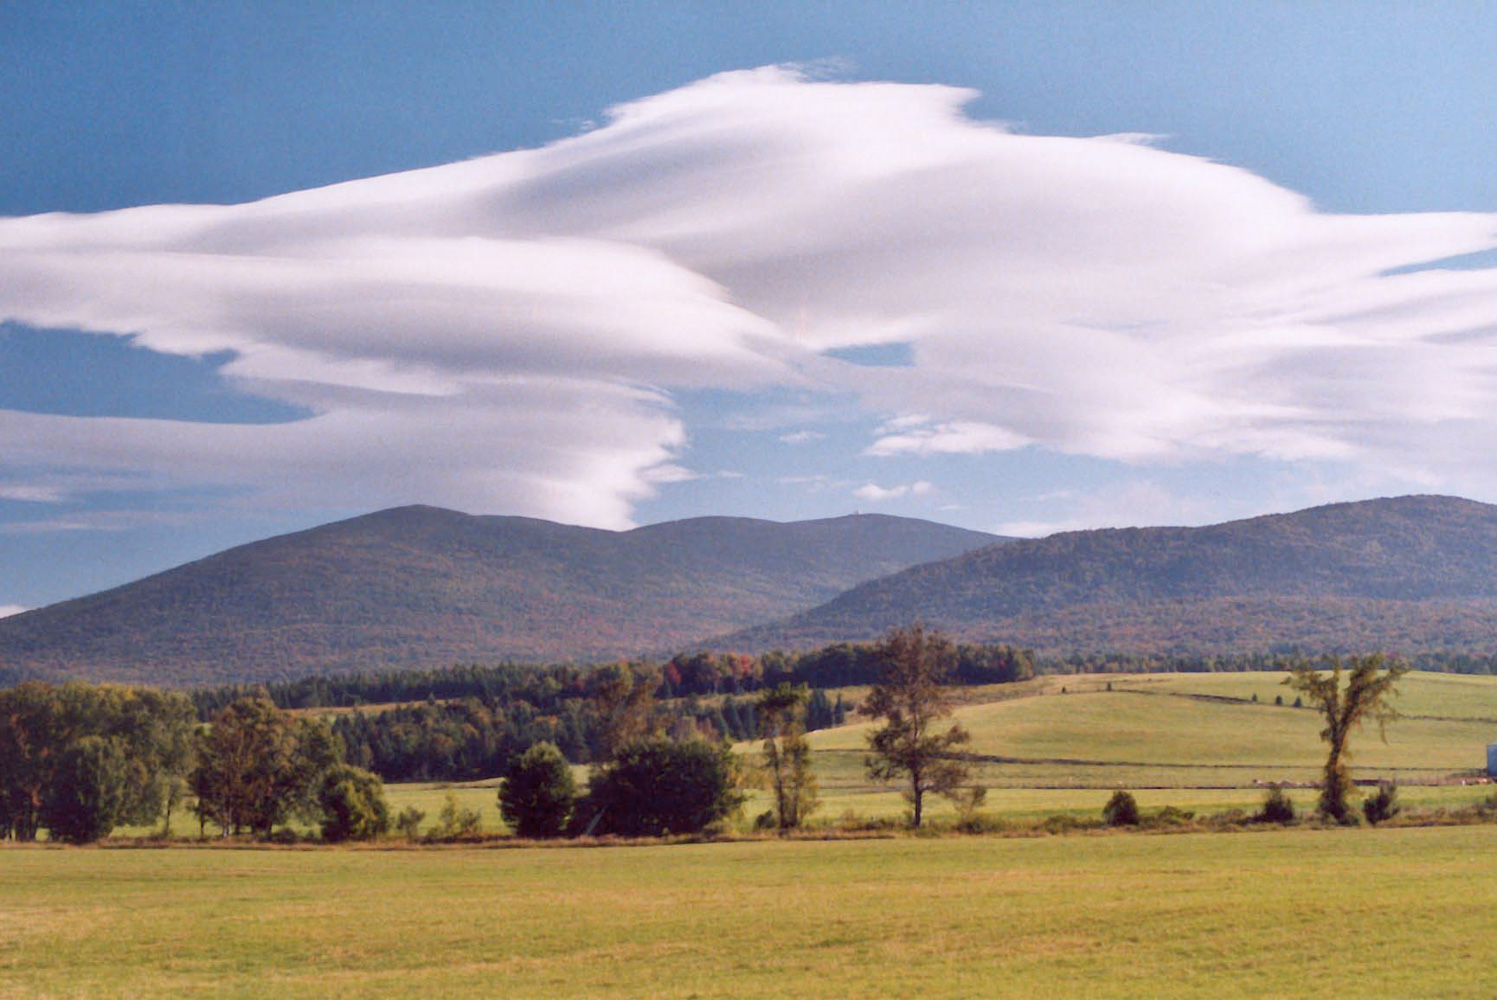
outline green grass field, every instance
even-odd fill
[[[1095,817],[1113,789],[1130,788],[1146,810],[1170,806],[1203,814],[1230,809],[1255,810],[1267,782],[1315,783],[1323,760],[1319,718],[1311,709],[1292,707],[1293,696],[1276,673],[1045,676],[1025,683],[962,689],[957,717],[973,734],[972,752],[985,757],[976,767],[976,780],[990,789],[984,813],[1001,819],[1031,820],[1058,813]],[[1366,782],[1389,776],[1400,781],[1402,802],[1410,806],[1462,806],[1492,794],[1491,786],[1458,784],[1485,764],[1485,746],[1497,737],[1497,678],[1413,673],[1402,679],[1397,704],[1407,718],[1388,726],[1385,744],[1373,726],[1353,736],[1353,776]],[[862,765],[869,725],[856,724],[810,734],[822,799],[812,825],[836,825],[850,815],[860,820],[898,819],[908,809],[897,787],[870,782]],[[431,830],[449,791],[463,807],[479,811],[485,834],[505,833],[496,802],[497,780],[458,784],[399,784],[387,788],[392,814],[410,805],[426,812],[424,829]],[[768,804],[763,793],[751,795],[738,825],[745,829]],[[173,833],[194,836],[197,823],[186,813],[174,817]],[[951,820],[952,806],[935,799],[926,808],[935,821]],[[1315,790],[1301,787],[1290,795],[1303,810],[1313,806]],[[866,689],[847,689],[843,695],[857,700]],[[1276,695],[1286,695],[1286,706],[1274,705]],[[586,768],[578,768],[578,783],[585,782]]]
[[[1497,824],[1451,827],[1253,829],[1228,833],[1081,833],[1064,836],[771,840],[603,848],[457,847],[78,849],[0,846],[0,997],[360,997],[376,995],[546,997],[1204,997],[1491,997],[1490,942],[1497,929]],[[1096,818],[1113,788],[1132,788],[1145,812],[1169,805],[1203,814],[1257,808],[1265,780],[1314,781],[1323,756],[1314,712],[1273,704],[1277,677],[1233,674],[1058,677],[963,692],[958,718],[973,732],[978,780],[990,788],[986,815],[1020,823],[1058,814]],[[1403,682],[1405,718],[1380,742],[1374,729],[1353,738],[1358,778],[1397,775],[1406,807],[1461,806],[1490,796],[1493,786],[1470,782],[1497,725],[1497,679],[1412,675]],[[822,799],[816,825],[901,817],[906,807],[897,789],[869,782],[863,770],[866,724],[812,734]],[[484,833],[502,833],[493,780],[459,785],[406,784],[387,789],[392,812],[415,805],[433,826],[448,794],[482,816]],[[744,827],[767,802],[757,792],[738,821]],[[1313,787],[1290,792],[1303,811],[1314,803]],[[937,799],[928,812],[939,824],[955,814]],[[196,834],[195,820],[179,812],[174,832]]]
[[[1491,941],[1497,929],[1497,825],[1452,828],[1311,830],[1211,834],[754,842],[602,849],[248,850],[126,850],[15,848],[0,850],[0,997],[320,997],[413,996],[747,998],[954,997],[1491,997]]]
[[[1145,810],[1169,805],[1198,812],[1257,808],[1268,782],[1315,783],[1324,760],[1320,717],[1308,708],[1292,708],[1294,693],[1282,685],[1283,673],[1046,676],[1022,684],[966,689],[956,717],[973,735],[971,750],[985,759],[976,767],[976,779],[990,790],[984,812],[1005,819],[1031,819],[1055,813],[1096,816],[1113,788],[1132,789]],[[1460,806],[1491,795],[1491,786],[1459,784],[1479,777],[1487,745],[1497,737],[1497,678],[1413,673],[1402,679],[1397,705],[1407,717],[1387,727],[1385,744],[1373,725],[1352,737],[1354,776],[1360,780],[1397,779],[1405,805]],[[815,821],[834,822],[849,812],[868,818],[898,817],[907,808],[897,791],[868,781],[862,765],[869,724],[857,724],[810,734],[823,799]],[[1304,809],[1313,805],[1315,790],[1303,787],[1290,794]],[[951,808],[937,800],[928,811],[936,819],[953,816]],[[1276,695],[1286,695],[1284,707],[1273,704]]]

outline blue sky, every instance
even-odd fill
[[[1020,534],[1120,524],[1198,523],[1366,496],[1426,490],[1497,501],[1491,442],[1497,429],[1497,64],[1494,3],[676,4],[9,3],[0,15],[0,608],[34,607],[124,582],[242,541],[404,502],[617,527],[712,512],[788,519],[877,510]]]

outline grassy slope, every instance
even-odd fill
[[[1042,678],[1026,684],[975,689],[965,694],[972,703],[958,710],[957,717],[973,735],[972,752],[1006,760],[980,764],[976,778],[989,788],[987,813],[1025,818],[1055,812],[1097,813],[1110,788],[1130,787],[1147,809],[1169,804],[1194,810],[1255,807],[1262,798],[1261,783],[1272,781],[1314,782],[1324,759],[1318,717],[1310,709],[1274,706],[1273,697],[1283,693],[1292,705],[1293,693],[1281,685],[1282,674],[1160,674]],[[1373,726],[1352,738],[1354,776],[1365,781],[1393,775],[1404,785],[1401,795],[1406,804],[1462,804],[1491,793],[1490,786],[1419,788],[1418,783],[1444,779],[1485,766],[1485,745],[1497,739],[1497,709],[1497,679],[1417,673],[1401,681],[1400,709],[1409,717],[1388,726],[1386,745]],[[823,802],[818,818],[828,822],[849,810],[869,817],[898,816],[905,807],[896,790],[867,781],[862,764],[868,724],[811,733]],[[1303,807],[1314,801],[1311,789],[1292,794]],[[932,815],[949,815],[949,807],[937,802]]]
[[[1490,942],[1497,918],[1497,827],[1480,827],[1198,835],[716,844],[607,850],[277,851],[131,851],[12,849],[0,851],[0,995],[12,998],[71,996],[345,997],[387,995],[545,997],[971,997],[1489,997]]]

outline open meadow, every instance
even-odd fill
[[[172,847],[63,848],[41,845],[0,848],[0,998],[182,996],[829,997],[1491,997],[1490,942],[1497,929],[1497,823],[1462,826],[1252,828],[1233,832],[1083,832],[1060,836],[918,836],[740,841],[607,847],[408,847],[396,840],[368,847]],[[1132,788],[1146,814],[1167,805],[1203,815],[1257,807],[1266,781],[1313,782],[1323,755],[1315,712],[1274,703],[1280,677],[1260,674],[1056,677],[964,691],[958,718],[972,732],[980,782],[991,788],[983,814],[1013,826],[1059,814],[1096,820],[1112,788]],[[1460,807],[1492,795],[1476,769],[1497,728],[1497,679],[1409,675],[1386,745],[1372,729],[1353,739],[1358,778],[1398,777],[1407,807]],[[810,734],[823,800],[812,826],[857,828],[900,818],[906,807],[897,790],[868,781],[862,763],[867,726],[861,723]],[[459,785],[407,784],[388,788],[392,812],[415,805],[433,825],[448,796],[481,814],[485,834],[501,833],[493,780]],[[743,831],[766,800],[756,792],[736,822]],[[930,814],[939,828],[955,819],[951,806],[935,801]],[[173,831],[193,835],[197,824],[179,810]],[[1290,793],[1308,811],[1315,791],[1305,786]]]
[[[466,996],[543,997],[1133,997],[1491,997],[1490,943],[1497,930],[1497,825],[1433,828],[1262,831],[1233,834],[1106,834],[1032,838],[959,838],[715,843],[592,849],[269,850],[8,848],[0,853],[0,995],[7,998]]]

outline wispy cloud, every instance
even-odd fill
[[[55,487],[43,485],[16,485],[12,486],[0,484],[0,499],[20,502],[52,504],[62,502],[66,497],[66,493]]]
[[[934,487],[929,481],[917,481],[912,483],[883,487],[871,482],[865,484],[852,491],[853,497],[870,502],[879,502],[911,496],[926,496],[936,491]]]
[[[113,213],[0,219],[0,317],[33,326],[134,334],[140,347],[171,354],[236,353],[226,372],[247,390],[311,409],[313,418],[283,425],[230,426],[0,412],[7,462],[137,474],[152,484],[253,486],[278,503],[360,506],[416,500],[613,526],[629,524],[635,503],[678,477],[690,435],[670,396],[683,389],[787,387],[861,404],[870,415],[920,415],[886,426],[866,447],[871,456],[984,453],[1028,445],[1113,460],[1175,462],[1220,455],[1331,459],[1465,492],[1497,491],[1497,465],[1475,461],[1497,434],[1497,270],[1405,269],[1497,246],[1497,214],[1334,215],[1248,171],[1153,147],[1136,136],[1081,138],[1022,135],[963,116],[971,92],[947,87],[823,81],[775,68],[727,74],[613,109],[599,127],[547,146],[230,206],[152,206]],[[879,367],[850,363],[827,352],[899,344],[908,365]]]
[[[1221,503],[1216,500],[1181,494],[1145,477],[1082,496],[1064,490],[1049,497],[1039,498],[1054,503],[1059,516],[1049,520],[1022,520],[1006,522],[993,529],[995,533],[1023,537],[1040,537],[1065,531],[1115,527],[1199,525],[1222,519]]]
[[[31,609],[23,606],[11,604],[4,604],[0,606],[0,618],[8,617],[22,613]]]

